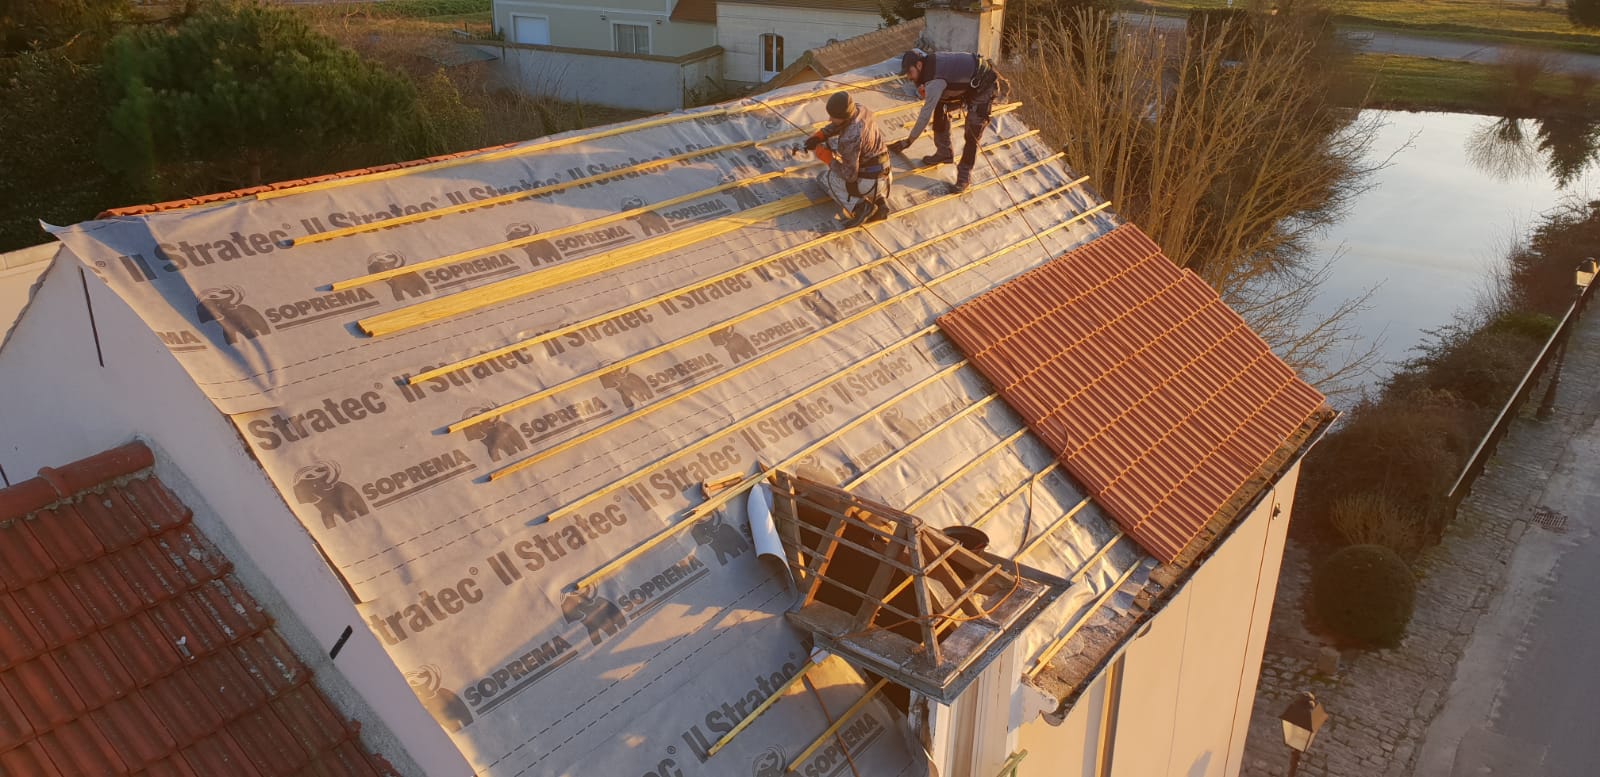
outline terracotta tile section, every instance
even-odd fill
[[[309,682],[310,673],[272,628],[272,620],[231,574],[232,564],[191,524],[191,513],[152,474],[130,480],[154,462],[146,446],[134,444],[65,466],[0,492],[0,775],[282,775],[305,773],[337,777],[391,775],[394,769],[360,747],[355,724],[344,720]]]
[[[1325,403],[1324,396],[1295,376],[1221,299],[1191,272],[1179,270],[1137,226],[1125,225],[940,317],[939,325],[1112,518],[1148,552],[1167,563],[1176,559],[1236,491]]]

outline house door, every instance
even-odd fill
[[[760,82],[766,82],[783,70],[786,64],[784,56],[784,38],[780,35],[770,33],[760,35],[758,50],[759,66],[760,70],[759,77]]]
[[[513,42],[522,44],[545,45],[550,45],[549,23],[547,17],[534,17],[513,15],[512,19],[513,23]]]

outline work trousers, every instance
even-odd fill
[[[964,128],[964,144],[958,164],[958,174],[965,174],[969,176],[974,165],[982,136],[990,121],[993,101],[996,93],[996,80],[991,74],[986,83],[970,92],[962,100],[938,104],[931,122],[936,151],[940,155],[952,155],[951,129],[948,111],[954,106],[964,105],[966,109]]]
[[[855,207],[864,199],[880,199],[886,207],[890,184],[890,172],[886,169],[880,178],[860,178],[856,184],[861,196],[857,197],[850,195],[845,181],[830,169],[825,169],[817,175],[818,182],[837,203],[847,211],[854,212]]]

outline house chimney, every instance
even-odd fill
[[[1003,18],[1005,0],[929,0],[920,6],[925,10],[926,29],[924,35],[934,50],[975,52],[997,62],[1000,56]]]

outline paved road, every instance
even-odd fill
[[[1600,55],[1575,53],[1520,46],[1434,38],[1387,31],[1362,29],[1349,31],[1344,34],[1366,53],[1400,55],[1490,64],[1497,62],[1505,55],[1519,51],[1545,58],[1550,62],[1552,69],[1565,72],[1589,72],[1600,76]],[[1165,30],[1181,30],[1186,23],[1183,17],[1161,16],[1145,17],[1128,14],[1124,18],[1132,23],[1150,17],[1157,28]]]
[[[1546,478],[1532,505],[1533,528],[1525,534],[1510,557],[1504,584],[1477,625],[1440,711],[1424,736],[1414,777],[1479,777],[1486,774],[1519,777],[1592,777],[1600,772],[1600,632],[1595,603],[1600,587],[1600,420],[1588,418],[1570,426],[1559,456],[1549,471],[1525,474]],[[1600,353],[1600,306],[1591,306],[1573,343],[1573,357],[1593,362]],[[1593,406],[1600,398],[1595,382],[1568,375],[1561,387],[1568,397]],[[1554,428],[1577,419],[1560,413],[1546,424]],[[1518,462],[1510,459],[1499,466],[1516,470]]]

